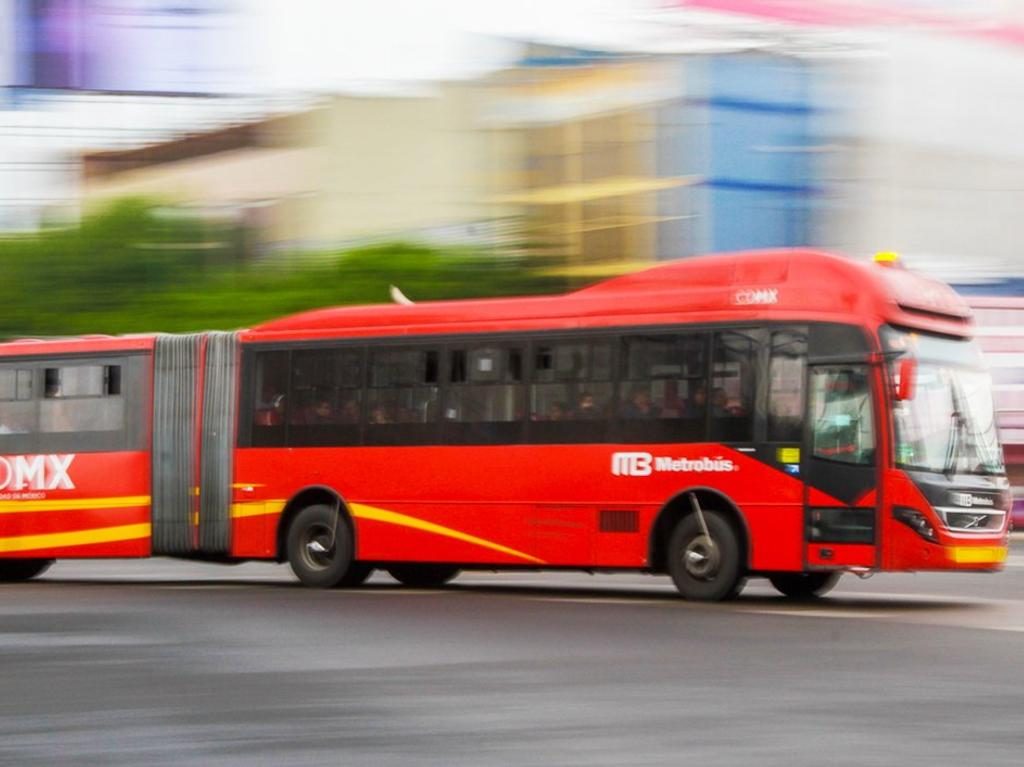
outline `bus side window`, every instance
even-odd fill
[[[708,405],[707,376],[707,337],[701,333],[688,334],[656,334],[640,336],[629,336],[624,339],[624,352],[618,402],[618,427],[620,439],[627,442],[677,442],[696,441],[704,439],[706,414]]]
[[[33,370],[13,367],[0,368],[0,442],[8,452],[19,452],[17,435],[30,435],[37,430],[37,420],[36,403],[33,399],[32,392]]]
[[[40,411],[40,431],[50,433],[75,432],[111,432],[120,431],[124,428],[125,412],[124,400],[121,396],[121,369],[119,365],[74,365],[57,368],[44,368],[44,395]]]
[[[285,442],[285,425],[287,408],[288,378],[290,366],[290,353],[286,351],[259,352],[255,359],[253,382],[253,401],[251,442],[252,446],[283,446]]]
[[[443,412],[446,441],[457,444],[489,444],[522,442],[524,433],[525,394],[522,384],[522,349],[517,347],[510,348],[488,344],[470,349],[453,349],[449,356],[448,384]]]
[[[612,399],[612,344],[607,339],[573,341],[538,341],[533,347],[530,394],[531,440],[544,443],[559,442],[600,442],[605,440]]]
[[[289,446],[355,445],[361,442],[360,427],[362,410],[363,350],[359,348],[327,348],[293,350],[290,364],[291,377],[288,397],[290,401],[287,411],[288,441]]]
[[[428,424],[436,420],[439,378],[439,352],[434,349],[418,349],[375,349],[371,353],[368,400],[368,424],[372,426],[391,424]]]
[[[740,331],[724,331],[716,334],[709,405],[711,410],[711,439],[726,441],[749,441],[753,439],[754,398],[756,390],[755,376],[758,342],[755,333]]]
[[[769,442],[800,442],[802,438],[805,397],[804,385],[807,359],[807,336],[805,331],[785,330],[772,333],[769,366],[769,396],[767,420],[767,438]]]

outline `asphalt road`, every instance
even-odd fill
[[[813,604],[790,603],[753,581],[738,601],[725,605],[692,604],[675,599],[666,579],[641,576],[590,576],[579,574],[465,574],[446,590],[410,591],[379,574],[362,590],[319,592],[299,588],[285,567],[252,564],[226,568],[168,561],[59,563],[39,582],[0,586],[0,765],[735,765],[1021,765],[1024,759],[1024,544],[1020,544],[1001,575],[888,575],[864,581],[846,577],[830,598]]]

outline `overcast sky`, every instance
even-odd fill
[[[567,39],[614,36],[616,27],[635,10],[651,7],[655,0],[293,0],[245,0],[252,4],[258,44],[258,68],[264,70],[265,85],[279,89],[329,90],[361,81],[434,79],[465,76],[498,66],[514,55],[515,47],[494,38],[550,38]]]

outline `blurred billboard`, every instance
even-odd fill
[[[224,0],[15,0],[8,33],[14,33],[13,60],[7,64],[9,85],[35,89],[65,89],[164,94],[220,94],[238,91],[247,72],[245,46],[246,16],[242,7]]]

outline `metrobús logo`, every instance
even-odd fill
[[[612,454],[611,472],[615,476],[648,476],[656,472],[681,473],[709,473],[738,471],[739,467],[733,460],[720,457],[705,457],[692,458],[665,456],[656,456],[647,452],[617,452]]]
[[[0,456],[0,493],[8,494],[29,491],[72,490],[76,487],[70,478],[69,470],[76,455],[49,455]]]

